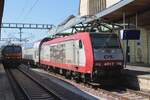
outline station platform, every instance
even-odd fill
[[[4,68],[2,64],[0,64],[0,100],[15,100],[15,98],[13,94],[12,90],[10,86],[9,81],[5,72]]]
[[[123,82],[124,85],[134,88],[144,91],[146,91],[150,92],[150,65],[142,64],[133,64],[131,65],[127,65],[124,71],[123,72],[123,78],[126,80],[124,84]]]

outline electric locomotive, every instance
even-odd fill
[[[2,56],[2,60],[3,64],[8,66],[9,65],[13,67],[13,65],[19,65],[22,59],[22,49],[20,45],[16,45],[12,44],[13,45],[8,45],[4,46],[1,52]]]
[[[65,75],[68,79],[72,77],[78,80],[88,81],[99,82],[102,80],[104,80],[109,77],[112,78],[113,76],[117,76],[123,68],[123,54],[120,42],[118,37],[116,34],[108,33],[102,34],[104,33],[98,33],[82,32],[78,32],[78,33],[68,36],[57,38],[51,39],[43,42],[39,48],[39,59],[39,63],[45,67],[46,67],[52,71]]]

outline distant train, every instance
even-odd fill
[[[28,49],[24,50],[23,55],[24,59],[29,59],[29,58],[25,58],[30,55],[31,60],[35,62],[36,66],[37,64],[39,65],[57,73],[63,74],[64,75],[68,78],[74,77],[77,80],[99,82],[107,77],[112,77],[116,75],[119,75],[120,72],[123,68],[123,64],[124,60],[123,53],[119,39],[117,35],[116,34],[108,33],[102,34],[104,33],[94,33],[84,32],[80,32],[69,36],[67,36],[51,39],[45,39],[41,41],[36,42],[33,49],[31,50]]]
[[[20,45],[16,45],[12,44],[11,45],[7,45],[2,47],[1,54],[2,63],[5,65],[13,65],[11,66],[15,65],[19,65],[22,59],[22,47]]]

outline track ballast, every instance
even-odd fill
[[[56,94],[46,88],[46,87],[31,76],[25,72],[24,72],[19,69],[7,69],[7,73],[9,76],[9,78],[12,84],[12,81],[16,81],[15,82],[23,93],[22,94],[24,95],[23,98],[24,96],[23,100],[25,99],[30,100],[40,100],[38,99],[45,100],[64,100]],[[15,95],[17,95],[16,93]],[[16,98],[18,98],[17,96]]]

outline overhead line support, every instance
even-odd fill
[[[48,30],[53,29],[51,28],[55,25],[50,24],[37,24],[23,23],[2,23],[1,26],[1,28],[17,28],[21,29],[19,28],[26,29],[50,29]]]

